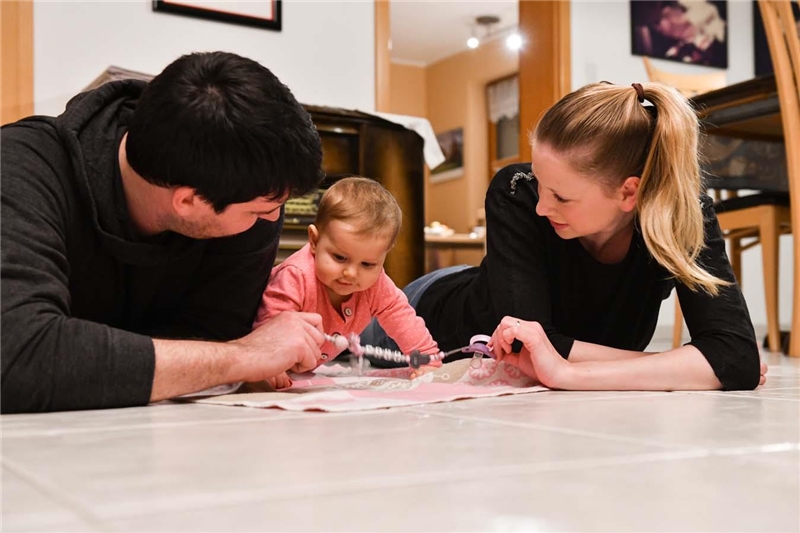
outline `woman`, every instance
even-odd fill
[[[564,97],[545,113],[531,137],[533,163],[508,166],[494,177],[486,195],[487,253],[479,268],[456,267],[434,272],[410,284],[405,291],[443,351],[468,344],[471,335],[494,331],[492,345],[497,358],[513,363],[551,388],[582,390],[670,390],[751,389],[764,382],[766,369],[760,362],[754,331],[741,290],[735,282],[711,200],[702,193],[698,156],[698,120],[688,101],[673,89],[657,83],[627,87],[603,83],[586,86]],[[687,345],[661,353],[642,353],[653,337],[661,303],[675,287],[692,337]],[[374,323],[364,334],[364,342],[375,341],[391,347]]]

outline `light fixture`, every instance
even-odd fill
[[[467,46],[471,49],[477,48],[480,44],[477,28],[483,28],[482,32],[482,39],[488,39],[491,35],[492,26],[500,21],[500,18],[494,15],[483,15],[475,18],[475,20],[472,25],[472,35],[467,41]]]
[[[516,32],[510,34],[506,39],[506,45],[509,49],[514,50],[520,50],[523,44],[522,37]]]
[[[500,22],[500,18],[495,15],[483,15],[475,18],[474,22],[472,23],[471,34],[467,41],[468,48],[475,49],[479,47],[481,42],[494,38],[505,37],[506,46],[511,50],[516,51],[520,50],[524,42],[516,27],[511,26],[495,31],[494,26]]]

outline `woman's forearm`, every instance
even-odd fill
[[[572,348],[567,359],[572,363],[581,363],[591,361],[617,361],[638,358],[644,356],[652,355],[657,352],[641,352],[617,349],[576,340],[573,344]]]
[[[570,390],[717,390],[722,386],[705,357],[695,346],[687,345],[662,353],[650,354],[617,350],[581,343],[587,346],[595,347],[599,350],[579,348],[579,360],[573,360],[572,351],[569,359],[570,363],[559,380],[558,388]],[[609,358],[589,360],[585,357],[592,354],[597,355],[605,355]]]

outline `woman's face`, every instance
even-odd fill
[[[635,189],[632,199],[626,185],[621,185],[619,189],[610,192],[598,180],[577,172],[567,163],[567,158],[555,152],[546,144],[536,144],[532,154],[532,170],[538,181],[539,199],[536,210],[537,215],[547,218],[557,234],[564,239],[584,237],[601,237],[606,234],[615,232],[623,223],[631,218],[630,214],[635,206]]]

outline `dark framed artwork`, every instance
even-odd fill
[[[439,133],[436,136],[446,160],[435,168],[431,170],[430,177],[431,183],[437,183],[453,179],[460,178],[464,174],[463,161],[463,128],[459,127]]]
[[[757,1],[753,0],[752,4],[754,29],[753,33],[754,37],[754,59],[755,63],[754,68],[755,76],[758,77],[772,74],[774,70],[761,14]],[[792,3],[793,14],[797,25],[798,36],[800,34],[800,4],[796,1]]]
[[[277,31],[281,31],[282,25],[282,0],[248,1],[237,1],[217,0],[213,1],[199,0],[151,0],[154,11],[188,16],[255,27]]]
[[[724,68],[728,67],[728,45],[727,0],[695,0],[669,1],[630,0],[632,54],[670,60],[678,62]]]

